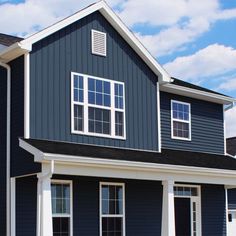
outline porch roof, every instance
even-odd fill
[[[175,150],[166,149],[162,149],[162,153],[154,152],[144,151],[125,149],[109,147],[91,145],[74,143],[53,141],[43,140],[29,139],[25,139],[21,138],[26,143],[44,153],[73,156],[96,158],[107,160],[117,160],[137,162],[141,162],[150,163],[171,165],[178,166],[187,166],[208,168],[219,169],[232,170],[236,170],[236,159],[228,155],[222,155],[194,152]]]

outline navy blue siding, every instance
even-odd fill
[[[213,235],[216,236],[225,236],[226,234],[226,224],[225,203],[225,193],[224,186],[212,185],[202,185],[201,190],[201,197],[202,197],[201,201],[202,207],[202,235],[205,236]]]
[[[161,182],[128,180],[106,179],[83,177],[56,176],[55,178],[64,179],[69,179],[73,180],[73,202],[74,206],[73,211],[73,216],[74,236],[84,235],[85,236],[99,236],[99,181],[118,182],[125,183],[126,215],[126,235],[129,236],[135,235],[136,236],[152,236],[161,235],[161,222],[162,200],[162,187]]]
[[[30,55],[31,73],[31,87],[30,122],[31,120],[30,134],[31,138],[75,142],[118,147],[151,150],[158,150],[156,91],[156,86],[157,78],[154,74],[140,58],[106,20],[98,11],[40,41],[33,46],[33,50]],[[71,71],[87,74],[114,80],[125,82],[126,100],[126,122],[127,140],[119,140],[71,134],[70,109],[70,75]],[[96,56],[91,54],[91,29],[100,30],[107,33],[107,57]]]
[[[16,236],[35,236],[36,234],[36,225],[37,219],[36,221],[37,211],[37,179],[38,178],[30,176],[32,177],[28,177],[16,179]]]
[[[15,176],[39,172],[40,168],[39,164],[35,164],[34,161],[33,156],[19,147],[19,137],[24,137],[24,57],[22,56],[10,62],[11,70],[11,111],[11,176]]]
[[[164,148],[193,151],[202,152],[206,152],[224,154],[224,136],[223,113],[223,109],[222,105],[217,104],[195,99],[180,96],[163,92],[161,92],[160,105],[161,103],[161,123],[162,145],[163,149]],[[177,100],[185,102],[191,103],[191,113],[192,141],[185,141],[173,139],[171,137],[171,99]]]
[[[0,96],[1,94],[0,103],[0,184],[1,188],[0,193],[0,235],[6,235],[6,122],[7,104],[6,106],[7,98],[7,74],[5,69],[1,67],[0,68]]]
[[[228,192],[228,208],[231,209],[236,209],[236,189],[229,189]]]

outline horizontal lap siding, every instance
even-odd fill
[[[228,192],[228,199],[229,209],[236,209],[236,189],[229,189]]]
[[[105,19],[98,11],[61,30],[33,45],[33,49],[30,55],[31,72],[31,90],[30,117],[31,125],[30,130],[31,134],[31,138],[63,141],[129,148],[151,150],[158,150],[158,145],[156,89],[157,78],[154,74],[124,40]],[[70,107],[70,79],[71,71],[81,73],[87,74],[114,80],[125,82],[126,110],[126,128],[127,140],[120,140],[71,134]],[[99,30],[107,33],[107,57],[102,57],[91,54],[91,29]]]
[[[40,165],[35,163],[34,162],[33,156],[21,148],[19,146],[19,137],[24,137],[24,57],[22,56],[10,62],[11,70],[11,129],[11,176],[16,176],[28,174],[38,172],[40,171]]]
[[[205,236],[226,236],[226,224],[225,203],[225,193],[224,186],[210,185],[202,185],[201,190],[201,194],[202,216],[202,235]]]
[[[163,92],[161,92],[161,123],[162,143],[162,147],[165,148],[193,151],[215,153],[224,154],[224,130],[223,113],[223,109],[222,105],[217,104],[195,99],[193,99],[176,95]],[[171,99],[187,102],[191,103],[191,127],[192,141],[185,141],[173,139],[171,137]]]
[[[16,236],[35,236],[36,234],[36,225],[37,219],[36,221],[37,211],[37,178],[35,177],[24,177],[26,178],[22,178],[16,179]]]
[[[73,227],[74,231],[72,235],[77,236],[83,235],[84,236],[99,236],[99,182],[118,182],[125,183],[125,200],[126,230],[126,235],[129,236],[155,236],[161,236],[161,222],[162,200],[162,189],[161,182],[149,181],[124,180],[116,179],[103,179],[84,177],[55,176],[54,178],[63,179],[69,179],[73,180]]]
[[[0,184],[1,188],[0,193],[0,235],[6,235],[6,124],[7,104],[6,106],[7,100],[7,74],[6,69],[0,67],[0,93],[1,97],[0,102]]]

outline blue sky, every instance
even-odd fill
[[[166,68],[170,75],[220,92],[231,96],[236,97],[236,0],[107,0],[108,4],[112,7],[124,22],[136,35],[145,46],[159,62]],[[38,30],[46,27],[94,2],[91,0],[26,0],[0,0],[0,25],[2,33],[12,34],[26,37]],[[226,113],[226,117],[228,130],[226,135],[231,136],[236,135],[236,108]]]

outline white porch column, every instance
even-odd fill
[[[167,180],[162,182],[163,188],[163,197],[162,216],[162,236],[175,236],[175,218],[174,199],[174,181],[170,180]]]
[[[38,187],[37,212],[38,210],[37,217],[37,236],[53,236],[52,217],[51,195],[51,175],[42,176],[38,175]]]

